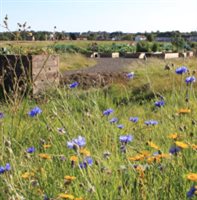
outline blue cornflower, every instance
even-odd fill
[[[27,153],[31,153],[35,152],[35,147],[29,147],[26,151]]]
[[[125,143],[131,142],[133,140],[133,136],[131,135],[123,135],[119,137],[120,142]]]
[[[87,166],[91,166],[93,163],[93,159],[92,158],[88,156],[88,157],[85,158],[83,162],[79,163],[79,167],[82,169],[87,168]]]
[[[50,198],[45,194],[43,198],[43,200],[50,200]]]
[[[2,174],[7,171],[10,171],[11,169],[11,167],[9,163],[6,163],[5,168],[4,166],[0,166],[0,174]]]
[[[5,171],[10,171],[11,169],[11,167],[9,163],[6,163],[5,167]]]
[[[113,123],[114,123],[118,122],[118,118],[113,118],[108,122]]]
[[[108,109],[104,111],[103,110],[103,115],[109,116],[110,114],[114,112],[114,110],[110,108]]]
[[[123,129],[124,127],[124,125],[120,124],[116,126],[120,129]]]
[[[145,123],[147,126],[152,125],[157,125],[158,123],[158,121],[154,120],[147,120],[149,121],[145,121]]]
[[[42,111],[39,107],[35,107],[27,114],[31,117],[33,117],[41,113],[42,113]]]
[[[3,174],[5,171],[5,167],[1,166],[0,167],[0,174]]]
[[[86,142],[85,138],[81,136],[78,136],[78,138],[76,138],[71,141],[67,142],[67,147],[72,149],[76,146],[81,147],[85,146]]]
[[[134,77],[134,72],[131,72],[126,75],[128,77],[126,78],[133,79]]]
[[[187,191],[187,196],[188,198],[192,198],[195,194],[195,193],[197,190],[195,187],[196,186],[192,186],[188,192]]]
[[[182,150],[180,149],[182,148],[175,146],[173,148],[172,146],[169,150],[169,154],[170,153],[174,155],[175,153],[175,155]]]
[[[138,122],[139,118],[137,117],[130,117],[129,119],[130,121],[135,123]]]
[[[0,119],[4,117],[4,115],[1,111],[0,114]]]
[[[68,86],[71,88],[75,88],[80,84],[78,82],[74,82]]]
[[[176,72],[177,74],[181,74],[182,76],[182,74],[187,72],[188,71],[187,67],[183,66],[182,66],[178,68],[177,67]]]
[[[187,77],[185,80],[185,81],[187,84],[191,83],[196,82],[196,78],[193,76],[189,76],[191,77]]]
[[[161,107],[165,105],[165,102],[163,101],[159,101],[155,102],[155,104],[156,107]]]

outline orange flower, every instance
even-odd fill
[[[49,144],[44,144],[43,147],[44,148],[46,149],[51,147],[51,145]]]
[[[178,114],[186,114],[191,113],[191,110],[189,109],[180,109],[178,112]]]
[[[161,149],[160,148],[160,147],[153,143],[154,142],[148,141],[147,144],[151,147],[157,150]]]
[[[177,146],[184,149],[189,147],[188,146],[186,143],[185,143],[178,141],[175,142],[176,146]]]
[[[27,179],[34,176],[34,173],[32,172],[26,172],[20,176],[23,177],[21,178]]]
[[[197,174],[195,173],[190,173],[187,175],[187,179],[193,181],[197,181]]]
[[[80,153],[84,155],[85,156],[90,156],[90,151],[89,151],[86,149],[80,149]]]
[[[48,154],[40,153],[42,154],[38,154],[39,157],[45,159],[51,159],[51,156]]]
[[[73,200],[74,198],[74,196],[73,195],[61,193],[60,195],[59,193],[59,197],[63,199],[69,199]]]
[[[178,134],[176,133],[172,133],[174,134],[170,134],[168,137],[168,138],[173,139],[177,139],[178,138]]]
[[[70,161],[74,161],[74,162],[78,161],[78,157],[76,156],[71,156],[70,159]]]

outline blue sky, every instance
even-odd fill
[[[0,0],[0,24],[2,24],[3,19],[7,13],[8,14],[9,20],[9,26],[12,31],[17,30],[17,22],[23,23],[27,20],[27,24],[31,26],[33,30],[44,30],[53,31],[53,27],[56,26],[58,31],[74,32],[93,31],[107,31],[111,32],[115,31],[134,32],[166,31],[179,30],[183,32],[197,31],[197,0]],[[1,26],[0,31],[3,30]]]

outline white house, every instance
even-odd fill
[[[135,41],[137,42],[141,41],[145,41],[147,38],[143,35],[139,35],[135,36]]]

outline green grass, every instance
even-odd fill
[[[67,70],[72,70],[85,68],[90,67],[94,65],[96,65],[96,61],[90,58],[88,58],[80,54],[74,53],[76,54],[68,54],[64,53],[66,54],[61,54],[60,57],[60,71],[63,72]]]
[[[58,199],[59,194],[64,193],[71,194],[75,197],[81,197],[86,200],[128,200],[133,199],[140,200],[144,199],[151,200],[182,200],[186,199],[186,193],[195,182],[187,180],[186,175],[191,172],[197,173],[196,150],[192,149],[191,144],[197,144],[196,136],[197,126],[194,122],[197,120],[196,83],[192,86],[187,87],[184,81],[186,74],[182,76],[176,74],[174,69],[169,72],[163,70],[164,61],[151,60],[146,63],[138,63],[138,67],[134,68],[135,78],[128,80],[128,84],[116,84],[103,88],[92,88],[85,90],[78,88],[70,89],[67,85],[63,88],[55,88],[45,93],[39,101],[26,97],[16,112],[10,112],[15,109],[10,105],[2,103],[0,111],[5,115],[0,121],[1,134],[0,139],[0,167],[10,162],[11,170],[0,175],[0,199],[22,199],[35,200],[44,199],[44,194],[53,199]],[[67,142],[80,135],[86,138],[86,143],[85,147],[90,153],[94,163],[86,169],[79,169],[77,161],[72,167],[70,157],[75,155],[81,163],[85,157],[78,150],[68,149]],[[153,158],[153,153],[159,151],[147,145],[148,140],[154,142],[159,148],[162,154],[167,154],[167,158],[160,159],[156,157],[150,163],[147,158],[140,161],[132,161],[128,158],[138,155],[143,151],[149,151],[149,159]],[[188,148],[182,150],[176,155],[169,155],[169,148],[174,145],[174,140],[167,137],[172,133],[176,133],[180,136],[177,140],[188,144]],[[121,151],[123,145],[119,141],[120,135],[132,134],[134,140],[126,145],[126,154]],[[195,69],[196,59],[190,60],[173,60],[174,66],[187,65],[189,69]],[[27,113],[35,106],[39,106],[42,110],[41,114],[31,118]],[[155,101],[160,100],[156,93],[163,95],[165,100],[165,106],[160,108],[154,106]],[[124,129],[118,129],[116,124],[110,124],[109,120],[115,116],[119,119],[118,124],[124,124]],[[151,119],[157,120],[159,125],[151,126],[146,126],[144,122]],[[103,111],[111,107],[115,111],[108,117],[103,115]],[[65,184],[64,175],[77,177],[70,183]],[[191,109],[191,113],[181,115],[177,112],[182,108]],[[128,118],[132,116],[139,116],[139,121],[133,124]],[[52,159],[43,159],[39,157],[39,153],[47,153]],[[34,146],[36,150],[33,154],[28,154],[25,149]],[[33,175],[26,179],[22,178],[25,172],[29,172]],[[186,91],[189,91],[189,102],[185,101]],[[61,134],[56,130],[64,127],[65,133]],[[45,149],[42,144],[51,144],[50,148]],[[104,157],[105,152],[110,152],[109,158]]]

